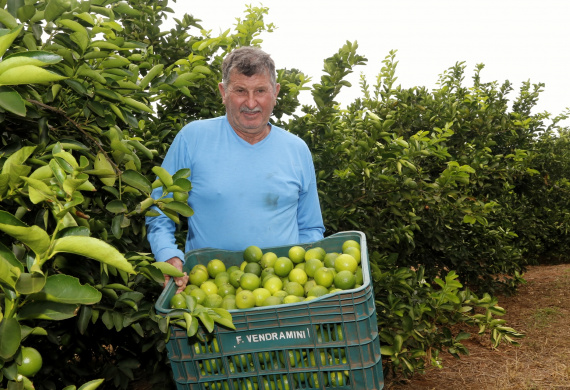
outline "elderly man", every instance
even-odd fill
[[[187,221],[189,225],[185,251],[208,247],[231,250],[242,250],[251,245],[262,247],[285,245],[316,241],[323,238],[324,227],[318,197],[312,156],[306,144],[299,137],[268,123],[281,86],[276,81],[275,65],[269,55],[257,48],[243,47],[232,51],[224,60],[222,67],[222,81],[219,88],[226,110],[225,116],[189,123],[177,135],[166,155],[162,166],[172,174],[183,168],[190,168],[192,188],[187,201],[196,213]],[[162,216],[147,218],[148,238],[157,261],[167,261],[182,271],[184,254],[176,245],[174,235],[175,225],[168,217]],[[179,292],[186,286],[187,280],[186,276],[175,279]],[[158,197],[162,190],[158,188],[155,193]]]

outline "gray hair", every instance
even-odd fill
[[[254,47],[242,47],[232,51],[231,53],[224,58],[222,65],[222,80],[224,88],[227,88],[231,72],[235,69],[238,73],[249,77],[267,72],[270,77],[270,81],[275,89],[276,83],[276,74],[274,62],[270,55],[258,48]]]

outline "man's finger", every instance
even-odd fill
[[[163,287],[164,288],[166,287],[169,280],[170,280],[170,276],[168,275],[164,275],[164,280],[165,278],[164,282]]]

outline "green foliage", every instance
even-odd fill
[[[443,350],[456,355],[467,352],[461,343],[466,333],[452,334],[451,325],[478,326],[482,332],[488,332],[495,347],[501,341],[512,342],[521,335],[491,316],[503,314],[490,294],[497,291],[514,292],[520,283],[526,265],[560,244],[559,256],[568,245],[565,235],[568,206],[562,195],[567,187],[565,150],[567,131],[555,125],[565,116],[556,117],[548,130],[542,125],[548,114],[531,115],[530,110],[537,101],[541,86],[524,83],[510,113],[507,96],[512,89],[508,81],[501,85],[481,82],[482,64],[476,67],[472,88],[464,86],[464,64],[458,63],[440,75],[439,87],[431,91],[421,87],[406,89],[396,86],[395,51],[387,55],[373,88],[361,77],[362,97],[343,111],[334,100],[343,84],[343,78],[366,60],[356,54],[357,45],[348,43],[337,54],[325,60],[325,74],[312,90],[316,107],[303,106],[304,116],[291,118],[285,126],[303,138],[313,151],[323,215],[328,231],[360,230],[365,232],[377,267],[374,273],[383,349],[389,367],[409,374],[423,370],[426,362],[439,365],[438,353]],[[555,174],[553,183],[543,179]]]
[[[506,311],[498,305],[498,299],[484,292],[482,299],[458,282],[458,275],[452,270],[441,278],[436,277],[432,283],[425,279],[425,269],[422,265],[416,270],[395,266],[396,256],[382,257],[376,252],[372,260],[372,274],[378,306],[378,322],[380,333],[382,354],[388,358],[392,372],[399,370],[408,375],[425,370],[426,363],[438,367],[442,366],[440,351],[446,351],[458,358],[462,354],[468,354],[468,350],[461,342],[471,337],[469,329],[477,326],[479,334],[489,333],[493,347],[497,347],[503,341],[517,345],[515,339],[524,336],[515,330],[505,325],[507,321],[493,317],[503,315]],[[460,325],[465,328],[457,330]]]
[[[15,375],[23,346],[33,344],[43,356],[44,365],[34,378],[36,388],[59,388],[94,379],[86,388],[96,388],[103,378],[117,388],[125,388],[138,372],[156,372],[163,382],[171,377],[164,354],[165,337],[170,319],[155,315],[153,307],[164,280],[163,272],[174,275],[177,271],[155,266],[147,243],[144,218],[157,208],[176,221],[193,213],[186,201],[191,186],[187,169],[170,176],[158,167],[171,139],[188,117],[163,121],[155,112],[160,98],[164,104],[199,90],[213,102],[217,93],[217,79],[205,77],[211,73],[207,60],[221,47],[235,45],[233,37],[219,37],[195,54],[187,48],[188,30],[199,25],[188,15],[168,34],[158,28],[170,10],[164,0],[119,1],[48,1],[30,2],[1,1],[0,31],[0,120],[2,124],[0,160],[0,276],[1,297],[0,326],[0,379],[4,387],[20,386],[23,382]],[[262,16],[266,9],[251,9],[244,24]],[[155,201],[149,196],[153,188],[163,188],[163,196]],[[210,38],[198,36],[192,39],[200,44]],[[207,312],[197,318],[211,321]]]

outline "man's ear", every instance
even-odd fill
[[[225,104],[225,96],[226,92],[224,86],[222,82],[221,81],[218,85],[219,90],[222,98],[222,103]]]
[[[276,83],[275,92],[275,97],[276,99],[278,95],[280,90],[280,83]]]

